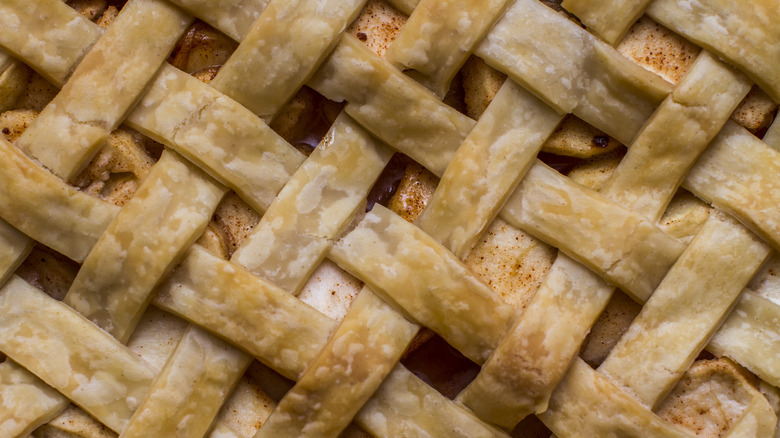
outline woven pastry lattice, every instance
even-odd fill
[[[0,366],[0,436],[25,436],[59,415],[71,402],[122,437],[246,436],[216,416],[254,358],[295,382],[257,432],[257,436],[337,436],[353,422],[375,436],[506,436],[522,419],[535,414],[558,436],[693,436],[692,432],[654,412],[704,349],[744,366],[767,394],[780,384],[780,297],[746,287],[780,243],[780,124],[761,139],[728,118],[755,83],[775,102],[780,100],[780,4],[773,0],[751,2],[647,0],[615,1],[563,0],[563,5],[583,26],[537,0],[439,1],[396,0],[393,5],[410,17],[383,58],[345,31],[366,3],[359,0],[130,0],[105,31],[59,0],[3,0],[0,4],[0,81],[7,80],[16,64],[24,63],[62,90],[13,143],[0,140],[0,350],[8,357]],[[462,261],[496,217],[560,250],[528,305],[518,310],[479,279]],[[130,200],[120,208],[68,185],[86,167],[120,123],[162,143],[166,148]],[[537,160],[537,154],[567,113],[575,115],[630,148],[599,191],[579,184]],[[644,14],[704,49],[676,86],[631,62],[613,48],[634,22]],[[482,369],[474,380],[451,401],[398,363],[421,326],[431,329]],[[423,212],[412,225],[380,204],[364,214],[366,197],[394,153],[400,151],[442,179]],[[345,107],[318,148],[307,158],[267,125],[304,84]],[[204,83],[165,62],[197,16],[240,44],[210,83]],[[195,243],[230,189],[263,217],[228,262]],[[472,54],[509,76],[477,122],[442,102],[454,76]],[[617,287],[645,306],[596,371],[577,356],[583,341]],[[311,274],[327,258],[366,284],[338,322],[296,298]],[[162,370],[151,366],[125,346],[150,304],[178,316],[190,324]],[[36,241],[82,264],[62,302],[49,297],[13,273]],[[692,240],[682,242],[657,225],[680,186],[714,207]],[[748,384],[746,402],[723,436],[774,436],[777,420],[768,397]]]

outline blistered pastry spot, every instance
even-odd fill
[[[546,152],[554,154],[579,158],[588,158],[609,152],[620,146],[619,142],[605,134],[601,131],[578,118],[572,115],[567,115],[561,123],[543,145],[542,150]]]
[[[487,65],[482,59],[475,56],[470,56],[460,71],[462,77],[462,81],[466,111],[466,115],[474,119],[479,119],[485,110],[497,93],[507,76],[503,73]]]
[[[753,86],[749,93],[742,101],[732,114],[730,118],[761,138],[774,120],[774,115],[778,106],[770,97],[757,86]]]
[[[407,168],[399,184],[396,192],[388,206],[393,211],[409,222],[413,222],[422,212],[438,184],[438,178],[426,169],[416,163],[411,163]]]
[[[468,267],[482,280],[503,297],[505,301],[517,310],[523,309],[534,295],[552,265],[557,251],[552,247],[511,226],[501,219],[495,219],[488,229],[469,254],[465,261]]]
[[[581,358],[590,365],[595,368],[601,364],[639,313],[642,307],[618,289],[614,294],[601,314],[583,343],[580,352]]]
[[[15,273],[29,283],[58,300],[62,300],[69,289],[80,267],[79,264],[49,248],[41,245],[36,245],[26,259],[17,269]]]
[[[625,37],[617,46],[618,51],[644,68],[657,74],[671,83],[676,84],[690,68],[700,52],[700,48],[677,35],[649,18],[644,16],[631,27]]]
[[[201,71],[210,67],[223,65],[239,45],[231,39],[202,21],[196,21],[179,41],[168,60],[170,64],[190,74]]]
[[[657,413],[666,420],[689,429],[701,437],[721,437],[739,420],[746,410],[752,399],[751,383],[748,379],[749,375],[727,359],[696,361],[678,383],[676,387],[657,409]]]
[[[384,56],[389,46],[395,39],[406,22],[407,17],[383,0],[369,0],[360,14],[347,29],[348,32],[356,37],[375,53],[380,56]]]

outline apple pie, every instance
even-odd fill
[[[780,395],[780,122],[773,123],[780,98],[780,9],[779,1],[575,0],[3,0],[0,5],[0,353],[0,437],[492,437],[777,437]]]

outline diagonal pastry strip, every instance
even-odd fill
[[[89,162],[106,140],[110,132],[116,129],[144,91],[179,39],[194,19],[163,0],[130,0],[116,20],[90,49],[61,90],[18,139],[17,146],[36,159],[55,174],[67,181],[76,176]],[[150,27],[155,29],[154,35],[148,31]]]
[[[215,88],[232,97],[247,108],[268,122],[315,71],[337,43],[338,37],[354,19],[363,7],[366,0],[289,0],[270,2],[261,14],[234,53],[222,67],[212,83]],[[242,80],[249,77],[255,78],[250,81]]]
[[[368,192],[390,159],[392,152],[368,134],[348,116],[342,113],[336,120],[324,139],[290,179],[242,245],[234,253],[232,261],[271,282],[296,295],[314,270],[324,258],[329,246],[344,230],[363,204]]]
[[[780,386],[780,363],[776,352],[780,350],[780,306],[773,302],[749,289],[745,289],[742,294],[734,309],[710,342],[707,349],[717,355],[723,355],[731,357],[755,373],[764,380],[775,386]]]
[[[674,0],[655,0],[648,5],[646,13],[652,18],[663,25],[715,53],[742,70],[776,101],[780,101],[780,70],[776,67],[780,61],[780,45],[776,44],[780,36],[780,27],[776,26],[780,19],[780,9],[774,0],[762,0],[751,2],[750,7],[743,7],[742,3],[719,0],[696,0],[681,2]]]
[[[18,277],[13,277],[0,291],[0,348],[21,365],[32,371],[45,382],[58,390],[115,431],[121,431],[140,402],[145,396],[154,377],[152,368],[112,337],[95,326],[81,315],[28,284]]]
[[[732,308],[739,295],[769,254],[769,248],[753,234],[722,213],[713,213],[642,309],[640,313],[600,367],[600,371],[626,387],[644,403],[653,408],[670,391],[695,359]]]
[[[4,409],[0,411],[0,435],[7,437],[26,436],[39,426],[46,423],[69,405],[70,401],[48,385],[7,357],[0,367],[0,404]]]
[[[328,341],[329,333],[336,327],[336,323],[284,291],[229,262],[220,259],[195,245],[180,267],[160,288],[155,304],[228,339],[287,377],[295,379]],[[424,431],[435,436],[442,433],[449,436],[480,437],[505,436],[446,398],[400,365],[396,366],[376,394],[356,416],[355,421],[378,436],[395,436],[393,431]]]
[[[780,210],[776,199],[780,196],[780,182],[777,177],[780,170],[780,152],[769,147],[743,128],[729,121],[697,162],[685,179],[683,186],[704,200],[731,214],[746,226],[768,241],[776,250],[780,250]],[[733,184],[738,180],[742,184]]]
[[[478,239],[484,232],[531,166],[542,145],[563,117],[512,81],[507,80],[454,155],[426,207],[415,223],[460,258],[464,259]]]
[[[464,264],[427,234],[382,206],[375,206],[355,228],[335,244],[330,252],[330,258],[349,272],[364,281],[384,297],[400,306],[414,321],[422,322],[440,335],[466,356],[478,363],[484,362],[508,329],[515,312],[473,274]]]
[[[169,65],[164,65],[149,90],[125,122],[129,126],[173,149],[194,163],[217,180],[234,190],[257,211],[265,211],[286,182],[305,158],[248,109],[208,85]],[[229,125],[223,122],[224,117],[232,120]]]
[[[369,131],[396,149],[405,153],[425,166],[435,174],[442,175],[454,152],[475,124],[473,120],[444,104],[433,94],[411,78],[401,73],[386,61],[378,57],[353,36],[344,34],[333,52],[309,82],[310,86],[331,100],[349,102],[344,110]]]
[[[562,112],[572,113],[626,145],[660,102],[671,90],[670,84],[626,59],[614,49],[537,0],[516,0],[474,52],[489,64],[506,73],[513,79]]]
[[[625,157],[626,163],[618,168],[602,190],[610,198],[655,222],[659,220],[684,176],[697,161],[698,157],[724,127],[724,123],[747,94],[751,85],[745,77],[707,52],[702,52],[682,80],[662,103],[640,131],[631,145],[631,152]]]
[[[540,418],[559,436],[570,437],[621,436],[630,437],[685,437],[692,438],[696,435],[684,428],[666,421],[655,414],[647,407],[624,391],[607,377],[593,370],[582,359],[576,357],[554,394],[565,393],[572,396],[561,401],[554,395],[550,401],[550,407],[547,412],[540,414]]]
[[[654,408],[679,380],[726,316],[739,294],[769,254],[769,248],[754,235],[724,215],[713,214],[677,262],[599,369],[616,384],[647,407]],[[571,407],[582,403],[582,394],[575,389],[592,377],[587,376],[567,377],[570,381],[558,387],[553,394],[549,409],[539,417],[556,433],[563,436],[582,427],[581,420],[570,415]],[[768,424],[776,425],[776,418],[767,418]],[[601,432],[614,433],[618,428]],[[571,382],[572,377],[584,382]]]
[[[0,21],[3,25],[0,32],[0,43],[43,76],[58,85],[63,84],[71,73],[74,67],[103,32],[98,26],[85,19],[69,6],[62,1],[31,2],[24,0],[7,0],[0,3]]]
[[[31,240],[28,237],[0,218],[0,285],[5,283],[10,277],[16,269],[23,261],[29,253],[32,248]]]
[[[226,189],[198,170],[193,168],[174,152],[165,151],[133,197],[119,212],[91,250],[63,301],[125,344],[151,299],[151,292],[156,284],[203,232]]]
[[[499,18],[509,2],[508,0],[491,0],[479,2],[464,0],[445,2],[434,0],[423,0],[417,5],[404,26],[402,31],[389,47],[385,56],[388,61],[404,70],[408,69],[407,74],[442,98],[450,88],[450,82],[476,46]],[[437,43],[430,44],[431,40]]]
[[[563,252],[601,275],[608,281],[618,285],[627,292],[639,297],[647,297],[661,280],[683,249],[683,245],[659,229],[652,222],[616,203],[604,195],[580,185],[542,163],[537,161],[507,202],[501,216],[511,224],[558,248]],[[571,215],[581,216],[584,220],[570,221]]]
[[[634,22],[640,17],[651,0],[628,0],[618,1],[582,0],[563,0],[562,7],[576,16],[586,27],[589,31],[595,33],[612,46],[616,45],[622,38]]]
[[[240,0],[227,2],[223,1],[216,2],[212,0],[169,0],[174,4],[205,21],[215,28],[220,30],[228,36],[237,41],[241,41],[249,31],[270,0]]]
[[[213,404],[212,400],[225,400],[232,390],[240,377],[251,362],[251,358],[232,346],[193,326],[190,326],[163,370],[155,379],[149,391],[149,395],[140,405],[121,434],[121,438],[133,438],[175,436],[204,436],[209,429],[216,413],[208,413],[208,407]],[[186,399],[187,403],[171,403],[178,399]]]
[[[352,303],[349,312],[317,356],[308,366],[295,385],[280,401],[277,407],[257,434],[256,438],[288,436],[337,437],[384,380],[386,376],[396,365],[418,328],[373,293],[368,287],[364,287]]]
[[[16,147],[4,139],[0,139],[0,184],[3,188],[0,192],[0,217],[19,230],[76,261],[83,261],[100,236],[118,212],[119,208],[79,191],[44,169],[25,155]],[[48,208],[42,209],[28,202],[31,199],[37,199]],[[51,223],[58,223],[58,227],[52,227]]]

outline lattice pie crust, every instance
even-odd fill
[[[780,256],[780,123],[772,123],[780,92],[780,2],[763,0],[745,3],[720,0],[566,0],[548,3],[535,0],[127,0],[1,0],[0,13],[0,298],[0,437],[176,437],[385,436],[391,437],[690,436],[775,437],[780,406]]]

